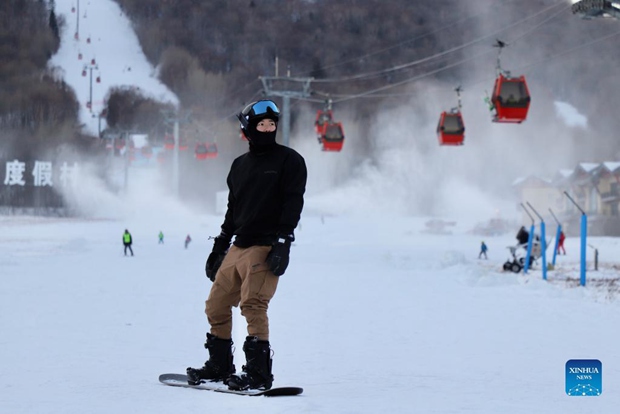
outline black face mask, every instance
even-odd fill
[[[259,147],[272,145],[276,143],[276,137],[277,129],[271,132],[260,132],[256,130],[256,124],[252,123],[253,124],[249,124],[246,130],[246,134],[248,139],[253,146]]]
[[[248,133],[248,138],[251,144],[257,146],[264,146],[271,145],[275,144],[276,140],[276,131],[268,132],[261,132],[254,130],[252,131],[249,127],[247,131]]]

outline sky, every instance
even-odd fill
[[[436,84],[418,86],[430,97],[428,113],[397,108],[377,116],[385,121],[374,125],[380,149],[370,158],[361,157],[354,139],[347,141],[342,154],[325,154],[299,131],[291,144],[306,158],[310,174],[306,203],[286,274],[282,276],[269,310],[275,385],[304,387],[303,396],[271,399],[227,395],[164,386],[157,381],[159,374],[202,365],[207,357],[203,344],[208,327],[203,306],[211,285],[204,273],[204,263],[224,217],[221,213],[198,211],[162,193],[156,168],[130,168],[129,188],[123,195],[113,194],[85,168],[70,201],[82,215],[74,218],[0,217],[0,408],[6,413],[102,413],[195,411],[273,413],[371,413],[382,412],[467,413],[615,413],[620,403],[619,292],[620,244],[617,238],[588,238],[586,287],[574,283],[580,274],[579,238],[567,238],[565,256],[560,256],[545,282],[538,262],[526,275],[502,272],[520,223],[506,234],[492,237],[475,234],[474,226],[495,217],[514,218],[519,212],[493,177],[503,166],[513,182],[519,171],[505,158],[492,158],[499,151],[522,154],[516,126],[475,123],[470,142],[484,141],[490,158],[481,159],[475,145],[447,149],[436,146],[435,136],[414,146],[402,132],[407,118],[431,133],[435,129]],[[102,85],[121,84],[122,76],[135,76],[126,82],[172,102],[175,98],[156,82],[139,49],[120,48],[133,42],[128,23],[111,0],[81,1],[81,32],[95,36],[96,16],[107,16],[100,43],[73,42],[71,1],[56,1],[59,15],[64,13],[69,28],[54,62],[62,67],[82,102],[87,95],[75,51],[97,46],[97,62],[112,48],[116,53],[101,73]],[[574,359],[597,360],[602,364],[602,395],[595,397],[569,397],[566,393],[566,363]],[[547,106],[555,121],[547,128],[587,128],[587,121],[567,102]],[[234,323],[235,365],[243,365],[244,321],[236,309]],[[429,234],[426,222],[437,216],[455,223],[445,234]],[[125,228],[133,232],[135,257],[123,256],[121,237]],[[489,246],[489,260],[478,260],[481,240]],[[599,251],[599,271],[593,270],[594,248]],[[93,129],[92,117],[84,110],[82,120]],[[182,246],[187,233],[194,239],[187,250]],[[159,231],[165,234],[163,246],[156,242]],[[348,134],[362,127],[349,124]],[[130,64],[132,75],[121,70]]]

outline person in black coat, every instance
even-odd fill
[[[523,225],[518,232],[516,236],[517,241],[518,240],[519,245],[527,244],[529,240],[529,233],[525,228]]]
[[[249,141],[249,151],[234,160],[227,178],[229,192],[227,209],[220,235],[216,237],[205,267],[207,277],[213,282],[205,309],[210,328],[205,346],[209,351],[210,358],[202,368],[187,368],[188,382],[194,385],[202,380],[223,381],[233,390],[271,389],[273,379],[267,308],[275,293],[279,278],[285,273],[289,263],[290,248],[303,207],[307,173],[304,158],[294,150],[275,142],[280,110],[271,100],[261,100],[248,105],[238,116],[242,126],[242,131]],[[246,362],[240,375],[235,375],[232,352],[232,306],[239,306],[242,314],[246,319],[248,335],[243,346]]]

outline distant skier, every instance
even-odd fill
[[[131,245],[132,247],[132,237],[128,230],[126,228],[122,239],[123,240],[124,250],[124,255],[127,256],[127,251],[129,248],[132,257],[134,255]]]
[[[187,249],[189,244],[191,241],[192,240],[189,234],[186,237],[184,247],[185,245],[185,249]]]
[[[158,236],[159,240],[159,244],[164,244],[164,235],[162,231],[160,231]]]
[[[559,234],[558,243],[557,252],[559,255],[561,250],[563,253],[563,255],[566,255],[566,252],[564,247],[565,235],[562,230],[561,232],[560,230],[560,236]]]
[[[487,254],[488,248],[484,241],[482,241],[481,244],[479,256],[478,258],[480,259],[484,254],[484,259],[488,259]]]
[[[523,245],[528,243],[529,239],[529,233],[525,228],[523,225],[519,230],[516,236],[516,238],[518,241],[519,245]]]

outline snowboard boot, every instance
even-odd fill
[[[243,348],[246,358],[246,365],[243,366],[243,372],[239,375],[231,375],[228,380],[229,389],[234,390],[260,389],[267,390],[271,388],[273,383],[271,349],[268,341],[260,340],[254,336],[248,336],[244,344]]]
[[[232,345],[233,343],[231,339],[221,339],[207,332],[207,339],[204,346],[209,352],[210,356],[202,368],[192,368],[190,367],[186,369],[189,385],[197,385],[201,383],[201,380],[216,381],[226,381],[230,375],[235,373],[235,367],[233,363]]]

